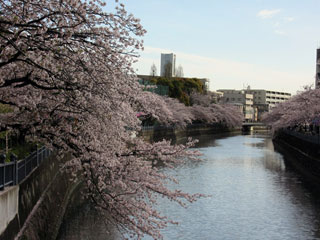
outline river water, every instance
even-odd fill
[[[190,205],[185,209],[162,198],[157,207],[162,213],[179,222],[179,225],[172,225],[162,231],[164,239],[173,240],[177,239],[190,240],[198,239],[205,240],[261,240],[303,240],[320,239],[320,195],[313,189],[309,188],[297,173],[285,165],[284,156],[275,151],[271,138],[265,135],[239,135],[219,138],[213,137],[201,137],[198,147],[203,154],[203,162],[187,162],[173,170],[169,170],[179,181],[179,188],[190,193],[201,193],[211,195],[211,197],[203,198]],[[69,217],[64,223],[59,234],[58,240],[106,240],[119,240],[117,234],[106,233],[106,228],[98,215],[89,205],[85,205]]]

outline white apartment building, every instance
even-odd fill
[[[161,61],[160,76],[173,77],[177,74],[175,74],[176,66],[176,55],[172,53],[168,54],[163,54],[162,52],[161,57]]]
[[[253,100],[255,105],[266,105],[267,103],[269,110],[276,106],[279,103],[283,102],[287,100],[291,97],[291,94],[290,93],[274,91],[258,89],[246,89],[248,90],[244,90],[248,93],[253,94]]]
[[[249,93],[248,93],[244,90],[235,90],[225,89],[216,90],[223,93],[222,102],[225,103],[232,104],[236,106],[240,109],[242,109],[243,115],[246,122],[249,122],[254,121],[253,97],[253,94]]]
[[[234,90],[226,89],[218,90],[218,92],[223,92],[223,102],[233,104],[239,106],[239,104],[243,104],[243,110],[244,116],[246,121],[260,121],[263,113],[267,112],[273,108],[279,103],[283,102],[287,100],[291,97],[290,93],[274,91],[265,90],[261,89],[249,89],[244,90]]]

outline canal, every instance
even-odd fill
[[[190,193],[204,193],[212,196],[207,198],[203,198],[192,204],[185,209],[164,199],[160,199],[160,203],[157,207],[162,213],[179,222],[179,225],[173,225],[162,231],[164,239],[173,240],[177,239],[190,240],[198,239],[205,240],[229,240],[238,239],[248,240],[269,239],[294,240],[320,239],[320,194],[305,183],[297,173],[285,164],[284,158],[286,157],[275,151],[271,138],[266,135],[238,135],[217,138],[212,136],[201,137],[198,147],[203,154],[203,161],[197,163],[189,161],[173,170],[163,170],[170,171],[179,181],[179,188]],[[94,239],[99,240],[118,240],[119,238],[112,230],[107,233],[106,228],[99,216],[90,205],[83,205],[66,218],[60,230],[58,240],[71,240],[75,239],[84,240]]]

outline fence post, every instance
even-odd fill
[[[18,177],[19,173],[18,164],[18,159],[15,163],[15,167],[16,175],[15,173],[16,178],[15,183],[16,185],[19,184],[19,175]]]
[[[6,170],[6,166],[4,163],[3,170],[3,189],[5,186],[5,180]]]
[[[10,158],[10,162],[13,162],[14,163],[12,169],[12,183],[13,181],[12,185],[15,185],[16,184],[15,179],[16,181],[16,175],[15,177],[16,172],[15,168],[16,166],[17,156],[15,154],[11,153]]]
[[[0,190],[3,190],[4,189],[5,181],[5,165],[3,165],[0,170],[3,171],[3,184],[4,185],[0,186]],[[5,164],[6,155],[5,154],[1,154],[0,157],[0,164]]]

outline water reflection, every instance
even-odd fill
[[[92,205],[88,203],[84,203],[79,206],[75,209],[68,210],[72,213],[68,213],[67,219],[65,219],[61,228],[57,239],[70,240],[93,240],[118,239],[119,235],[115,230],[115,229],[109,226],[105,223],[104,218]]]
[[[205,194],[212,195],[212,197],[199,200],[185,209],[164,199],[160,199],[159,209],[166,215],[181,223],[177,226],[170,226],[163,231],[164,239],[281,239],[320,239],[320,207],[319,198],[304,187],[303,183],[298,175],[286,167],[281,154],[275,152],[270,137],[261,135],[247,135],[245,136],[230,136],[225,138],[201,137],[200,142],[197,146],[204,155],[201,162],[189,162],[173,170],[168,170],[180,180],[179,188],[191,193],[200,192]],[[82,234],[73,239],[117,239],[117,237],[96,236],[96,238],[88,238],[89,234]],[[75,233],[81,227],[81,220],[73,225]],[[64,236],[61,240],[72,239]],[[79,213],[79,218],[85,217]],[[101,230],[93,229],[95,233]],[[172,188],[177,187],[172,184]],[[94,225],[99,225],[96,221]]]

